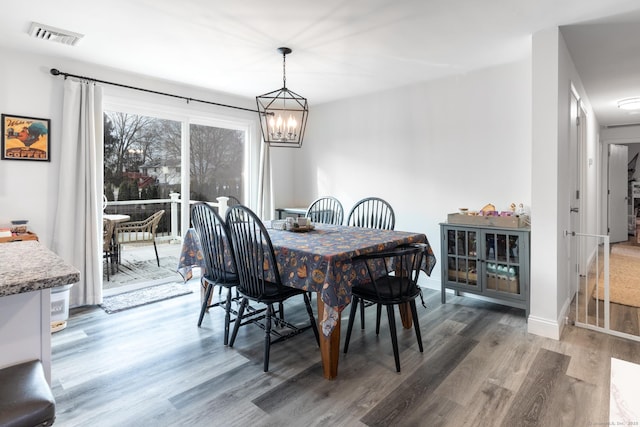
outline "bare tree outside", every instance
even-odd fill
[[[232,196],[242,201],[243,191],[243,166],[245,131],[199,125],[190,125],[191,138],[190,149],[190,174],[191,196],[192,200],[214,200],[220,196]]]
[[[180,192],[181,182],[181,122],[119,112],[104,112],[104,170],[105,190],[108,200],[123,200],[168,198],[170,192]],[[191,200],[215,201],[218,196],[232,196],[242,200],[244,189],[244,172],[245,132],[240,130],[194,124],[190,126],[190,174]]]

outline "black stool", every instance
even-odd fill
[[[55,420],[55,401],[51,390],[46,380],[41,362],[38,359],[0,369],[0,427],[24,427],[51,426]]]

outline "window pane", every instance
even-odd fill
[[[246,131],[193,124],[190,127],[190,177],[191,200],[214,201],[220,196],[229,196],[234,197],[243,202],[244,189],[243,174]]]
[[[180,192],[181,122],[119,112],[104,112],[104,174],[105,194],[109,200],[128,200],[168,198],[170,192]]]

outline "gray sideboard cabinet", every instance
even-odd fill
[[[528,318],[530,302],[530,228],[505,228],[441,223],[441,252],[443,260],[441,264],[441,294],[442,304],[446,303],[446,289],[453,289],[458,296],[460,292],[476,294],[491,298],[504,305],[524,309]]]

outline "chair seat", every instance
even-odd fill
[[[283,286],[279,286],[273,283],[265,281],[264,286],[264,291],[261,296],[256,298],[251,296],[245,295],[248,299],[258,302],[267,304],[277,302],[283,301],[293,296],[302,294],[306,291],[299,289]]]
[[[45,378],[41,362],[35,360],[0,369],[0,425],[8,427],[29,426],[47,426],[52,425],[55,419],[55,401],[50,388]]]
[[[147,232],[117,232],[117,239],[118,243],[122,244],[127,243],[134,243],[139,241],[142,242],[149,242],[154,240],[154,237],[153,233]]]
[[[416,298],[420,294],[420,290],[419,286],[409,283],[405,280],[394,276],[387,276],[384,280],[388,280],[390,286],[380,286],[377,294],[373,283],[358,284],[353,286],[352,293],[363,299],[371,302],[385,305],[394,304],[398,304],[412,300]]]
[[[225,271],[223,272],[206,272],[203,277],[205,281],[218,285],[226,287],[236,286],[239,280],[237,274],[235,273]]]

